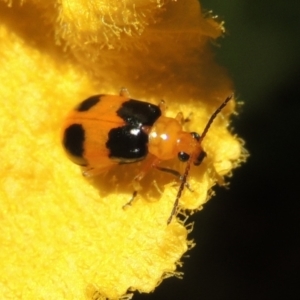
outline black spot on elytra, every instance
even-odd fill
[[[125,101],[117,111],[117,115],[123,119],[127,123],[131,125],[136,127],[147,126],[153,126],[154,122],[161,116],[161,111],[159,106],[150,103],[132,99],[127,100],[129,101]]]
[[[93,96],[92,96],[83,101],[77,106],[75,110],[79,111],[80,112],[88,111],[91,107],[95,106],[101,99],[101,96],[103,95],[95,95]]]
[[[81,158],[83,157],[84,149],[85,134],[84,129],[81,124],[73,124],[64,130],[63,144],[65,148],[69,154],[76,157]]]
[[[147,155],[148,151],[148,135],[140,129],[130,125],[127,125],[122,127],[111,129],[108,135],[108,140],[106,146],[110,152],[109,157],[113,159],[117,160],[121,163],[130,163],[138,161],[143,159]]]

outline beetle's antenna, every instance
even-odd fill
[[[184,174],[181,177],[181,183],[175,200],[174,205],[169,218],[168,217],[167,224],[169,224],[172,220],[173,216],[176,214],[179,202],[180,199],[185,186],[187,182],[187,178],[189,173],[193,155],[191,155],[187,163]],[[233,97],[233,94],[229,95],[224,101],[215,111],[211,116],[206,125],[201,135],[199,141],[200,145],[202,141],[206,135],[212,123],[216,117],[227,104]]]
[[[179,204],[179,200],[186,184],[188,175],[190,168],[191,164],[192,156],[191,156],[187,163],[184,174],[181,177],[181,183],[175,200],[172,211],[171,212],[170,216],[167,221],[167,223],[168,225],[171,221],[174,215],[176,214],[178,205]]]
[[[234,94],[229,95],[224,101],[215,111],[211,116],[206,125],[200,137],[199,143],[203,142],[202,141],[206,135],[212,123],[216,117],[227,104],[233,97]]]

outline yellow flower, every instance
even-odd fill
[[[121,87],[127,87],[132,97],[157,103],[163,98],[168,105],[167,115],[174,117],[179,110],[187,116],[193,113],[186,130],[201,132],[213,111],[232,91],[232,84],[225,71],[213,62],[209,42],[222,34],[224,27],[210,16],[203,16],[197,0],[91,1],[84,0],[38,1],[1,1],[0,2],[0,96],[1,102],[0,117],[1,139],[0,219],[1,223],[0,282],[1,299],[116,299],[131,291],[150,292],[166,277],[178,274],[176,270],[180,257],[194,244],[186,238],[189,232],[187,221],[174,220],[167,226],[167,220],[171,212],[179,185],[171,176],[153,169],[141,183],[143,188],[136,202],[124,211],[122,207],[129,199],[132,191],[131,180],[140,168],[140,164],[120,166],[90,181],[83,178],[80,169],[67,160],[61,146],[60,129],[65,115],[75,104],[93,94],[104,93],[117,94]],[[231,101],[214,122],[202,145],[208,155],[200,167],[192,167],[188,181],[193,191],[185,190],[179,204],[182,209],[198,210],[207,201],[209,189],[243,159],[241,141],[228,130],[228,118],[234,110],[234,101]],[[185,164],[172,161],[164,164],[182,172]]]

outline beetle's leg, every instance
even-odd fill
[[[130,98],[130,95],[128,90],[126,89],[128,88],[122,87],[119,93],[119,95],[125,97]]]
[[[132,196],[130,200],[125,204],[124,204],[122,208],[125,209],[130,206],[131,206],[134,201],[136,198],[138,192],[139,191],[135,190],[134,191],[132,194]]]
[[[162,167],[156,166],[156,169],[160,171],[168,173],[174,176],[180,181],[184,180],[183,179],[183,175],[179,172],[176,170],[168,168],[164,168]],[[186,182],[185,185],[186,188],[192,192],[194,192],[194,191],[190,186],[188,182]]]
[[[159,104],[159,107],[162,113],[162,115],[165,115],[165,112],[167,108],[165,101],[162,99]]]
[[[95,173],[95,169],[93,168],[84,168],[84,170],[82,170],[82,174],[83,176],[88,178],[92,177],[96,175]]]
[[[104,173],[105,169],[100,169],[89,167],[84,167],[82,171],[82,175],[87,178],[90,178],[101,174]]]
[[[141,170],[134,178],[132,182],[132,183],[134,190],[131,198],[129,202],[124,205],[123,208],[125,208],[133,203],[138,193],[142,188],[140,182],[149,171],[151,168],[156,167],[160,162],[159,158],[153,157],[152,158],[146,161],[143,165]]]
[[[184,122],[184,117],[182,112],[178,112],[175,118],[179,123],[183,124]]]
[[[181,122],[181,125],[183,125],[188,122],[190,122],[192,115],[192,113],[189,114],[187,118],[184,118],[184,116],[182,112],[181,112],[177,113],[177,114],[175,118],[180,124]]]

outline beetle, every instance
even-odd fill
[[[71,161],[85,168],[83,175],[89,177],[102,173],[117,165],[135,163],[143,160],[151,153],[151,159],[146,162],[138,174],[134,177],[133,182],[134,191],[130,204],[140,189],[140,181],[152,167],[162,171],[170,173],[179,178],[181,182],[177,194],[168,222],[169,224],[176,213],[179,201],[185,186],[188,187],[187,180],[191,165],[199,166],[207,154],[202,147],[202,142],[215,118],[232,98],[233,95],[228,96],[210,117],[201,135],[195,132],[187,132],[182,129],[185,121],[181,112],[177,114],[174,118],[165,116],[166,107],[163,100],[158,106],[147,102],[130,98],[127,89],[122,89],[119,95],[112,95],[102,94],[91,96],[77,105],[68,115],[63,125],[62,142],[64,148]],[[176,158],[186,163],[185,171],[182,175],[177,170],[159,167],[160,162]]]

